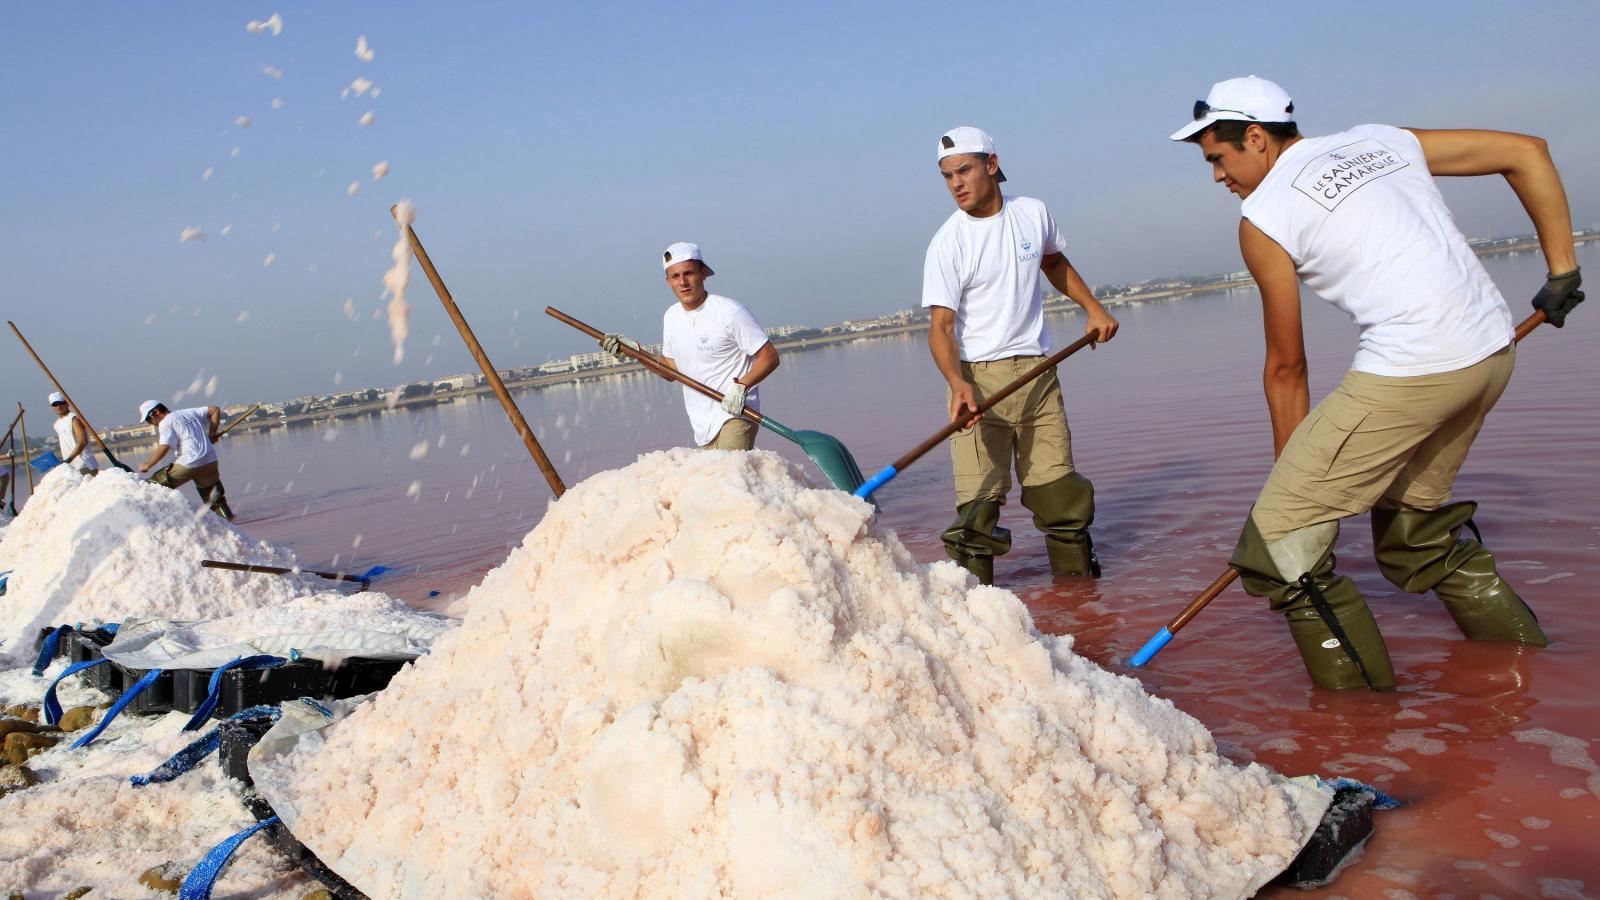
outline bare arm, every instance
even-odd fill
[[[209,425],[208,430],[208,438],[214,442],[218,440],[221,421],[222,416],[220,408],[216,406],[207,406],[207,417]]]
[[[1565,274],[1577,268],[1567,196],[1545,141],[1537,137],[1506,132],[1467,129],[1453,130],[1408,129],[1417,137],[1423,149],[1430,172],[1437,176],[1461,176],[1502,175],[1515,192],[1535,227],[1551,274]]]
[[[1301,317],[1299,278],[1291,256],[1247,219],[1241,219],[1240,243],[1245,263],[1255,280],[1262,298],[1266,351],[1263,382],[1273,428],[1275,458],[1280,455],[1293,431],[1309,412],[1309,393]]]
[[[756,353],[749,370],[740,377],[733,380],[747,388],[753,388],[779,367],[780,363],[779,355],[772,343],[768,341]]]
[[[169,449],[166,445],[158,443],[155,449],[145,462],[141,463],[139,471],[143,473],[147,472],[151,469],[168,453]]]
[[[945,379],[952,393],[950,409],[950,421],[961,421],[977,410],[977,402],[971,385],[966,381],[961,372],[959,347],[955,334],[956,311],[946,307],[932,306],[929,339],[930,352],[938,369]]]
[[[87,449],[89,440],[86,427],[81,418],[74,417],[72,424],[73,437],[76,443],[72,452],[65,457],[63,462],[70,463]]]
[[[1053,253],[1044,256],[1041,262],[1041,271],[1056,289],[1084,309],[1086,316],[1085,334],[1093,334],[1096,342],[1109,341],[1117,332],[1119,324],[1094,297],[1086,283],[1063,254]]]

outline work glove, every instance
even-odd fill
[[[735,381],[725,393],[721,405],[722,409],[732,416],[740,416],[745,406],[747,387]]]
[[[603,349],[621,362],[632,362],[632,359],[620,351],[619,346],[626,345],[637,351],[642,349],[640,343],[619,333],[606,333],[599,344]]]
[[[1579,288],[1581,284],[1581,270],[1576,268],[1569,273],[1561,275],[1549,275],[1545,284],[1532,300],[1532,305],[1535,309],[1544,310],[1547,322],[1557,328],[1563,327],[1566,314],[1585,298],[1585,294]]]

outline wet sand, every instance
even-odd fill
[[[1408,804],[1377,816],[1378,833],[1361,860],[1322,896],[1593,896],[1600,888],[1600,864],[1590,847],[1600,811],[1599,725],[1591,695],[1600,629],[1589,607],[1600,564],[1600,422],[1592,390],[1600,374],[1600,308],[1581,308],[1564,331],[1543,327],[1522,344],[1516,375],[1461,473],[1456,498],[1480,501],[1479,523],[1504,572],[1540,616],[1554,643],[1542,650],[1465,642],[1436,599],[1398,593],[1376,572],[1365,516],[1346,523],[1337,545],[1341,564],[1368,596],[1387,637],[1401,682],[1394,695],[1311,690],[1281,620],[1235,586],[1203,613],[1144,671],[1125,669],[1125,659],[1223,569],[1243,518],[1271,463],[1271,437],[1260,389],[1260,312],[1253,290],[1114,309],[1125,329],[1115,342],[1061,366],[1078,467],[1097,483],[1100,513],[1093,532],[1107,575],[1096,583],[1052,580],[1039,537],[1014,495],[1002,521],[1015,531],[1015,550],[997,564],[997,579],[1023,596],[1043,630],[1076,635],[1080,653],[1134,676],[1210,726],[1233,759],[1260,761],[1286,773],[1344,774],[1377,784]],[[379,586],[422,605],[437,605],[473,583],[539,520],[549,493],[492,398],[229,439],[222,470],[245,530],[295,549],[307,564],[359,570],[375,562],[407,568]],[[943,393],[920,334],[791,354],[763,389],[766,409],[791,427],[824,430],[843,439],[869,473],[914,445],[941,425]],[[518,400],[567,483],[690,438],[676,387],[638,376],[519,393]],[[938,535],[954,513],[948,454],[937,449],[879,493],[885,520],[923,561],[942,558]],[[1314,400],[1332,389],[1354,353],[1354,329],[1327,305],[1310,297],[1305,306]],[[1486,261],[1520,316],[1544,272],[1541,256],[1526,254]],[[1082,319],[1053,317],[1058,346],[1078,333]],[[766,432],[758,446],[804,458]],[[1580,249],[1580,262],[1600,271],[1600,249]]]

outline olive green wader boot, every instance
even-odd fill
[[[1349,577],[1334,574],[1335,560],[1332,548],[1338,530],[1336,521],[1298,530],[1269,545],[1263,540],[1253,520],[1248,518],[1230,563],[1240,571],[1244,589],[1253,596],[1269,598],[1271,609],[1285,614],[1293,638],[1314,685],[1337,690],[1365,687],[1381,691],[1394,690],[1395,678],[1386,645],[1365,600]],[[1297,570],[1297,574],[1281,574],[1285,569]]]
[[[1045,535],[1047,552],[1052,572],[1059,575],[1085,575],[1095,578],[1101,577],[1101,570],[1088,529],[1094,518],[1094,490],[1090,480],[1076,472],[1072,472],[1055,481],[1037,486],[1023,486],[1021,503],[1034,513],[1033,523]]]
[[[1012,543],[1010,531],[997,525],[1001,506],[998,500],[975,500],[958,506],[956,519],[942,535],[947,553],[953,560],[976,576],[982,584],[993,585],[994,558],[1010,551]]]
[[[1433,589],[1465,636],[1472,640],[1507,640],[1543,647],[1549,643],[1532,610],[1496,572],[1493,556],[1481,543],[1481,537],[1471,519],[1478,505],[1467,500],[1430,511],[1406,509],[1376,508],[1370,513],[1377,561],[1384,576],[1403,591],[1420,594]],[[1474,539],[1460,536],[1463,525],[1472,530]]]

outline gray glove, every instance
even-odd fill
[[[1573,271],[1559,276],[1549,275],[1545,284],[1532,300],[1532,307],[1545,312],[1547,322],[1557,328],[1563,327],[1566,314],[1585,298],[1584,292],[1578,289],[1581,284],[1581,270],[1576,267]]]
[[[637,351],[642,349],[640,343],[619,333],[606,333],[600,342],[602,349],[616,358],[621,362],[632,362],[632,359],[620,351],[619,345],[625,345]]]
[[[735,381],[725,393],[720,407],[731,416],[740,416],[745,406],[745,400],[747,392],[747,387]]]

